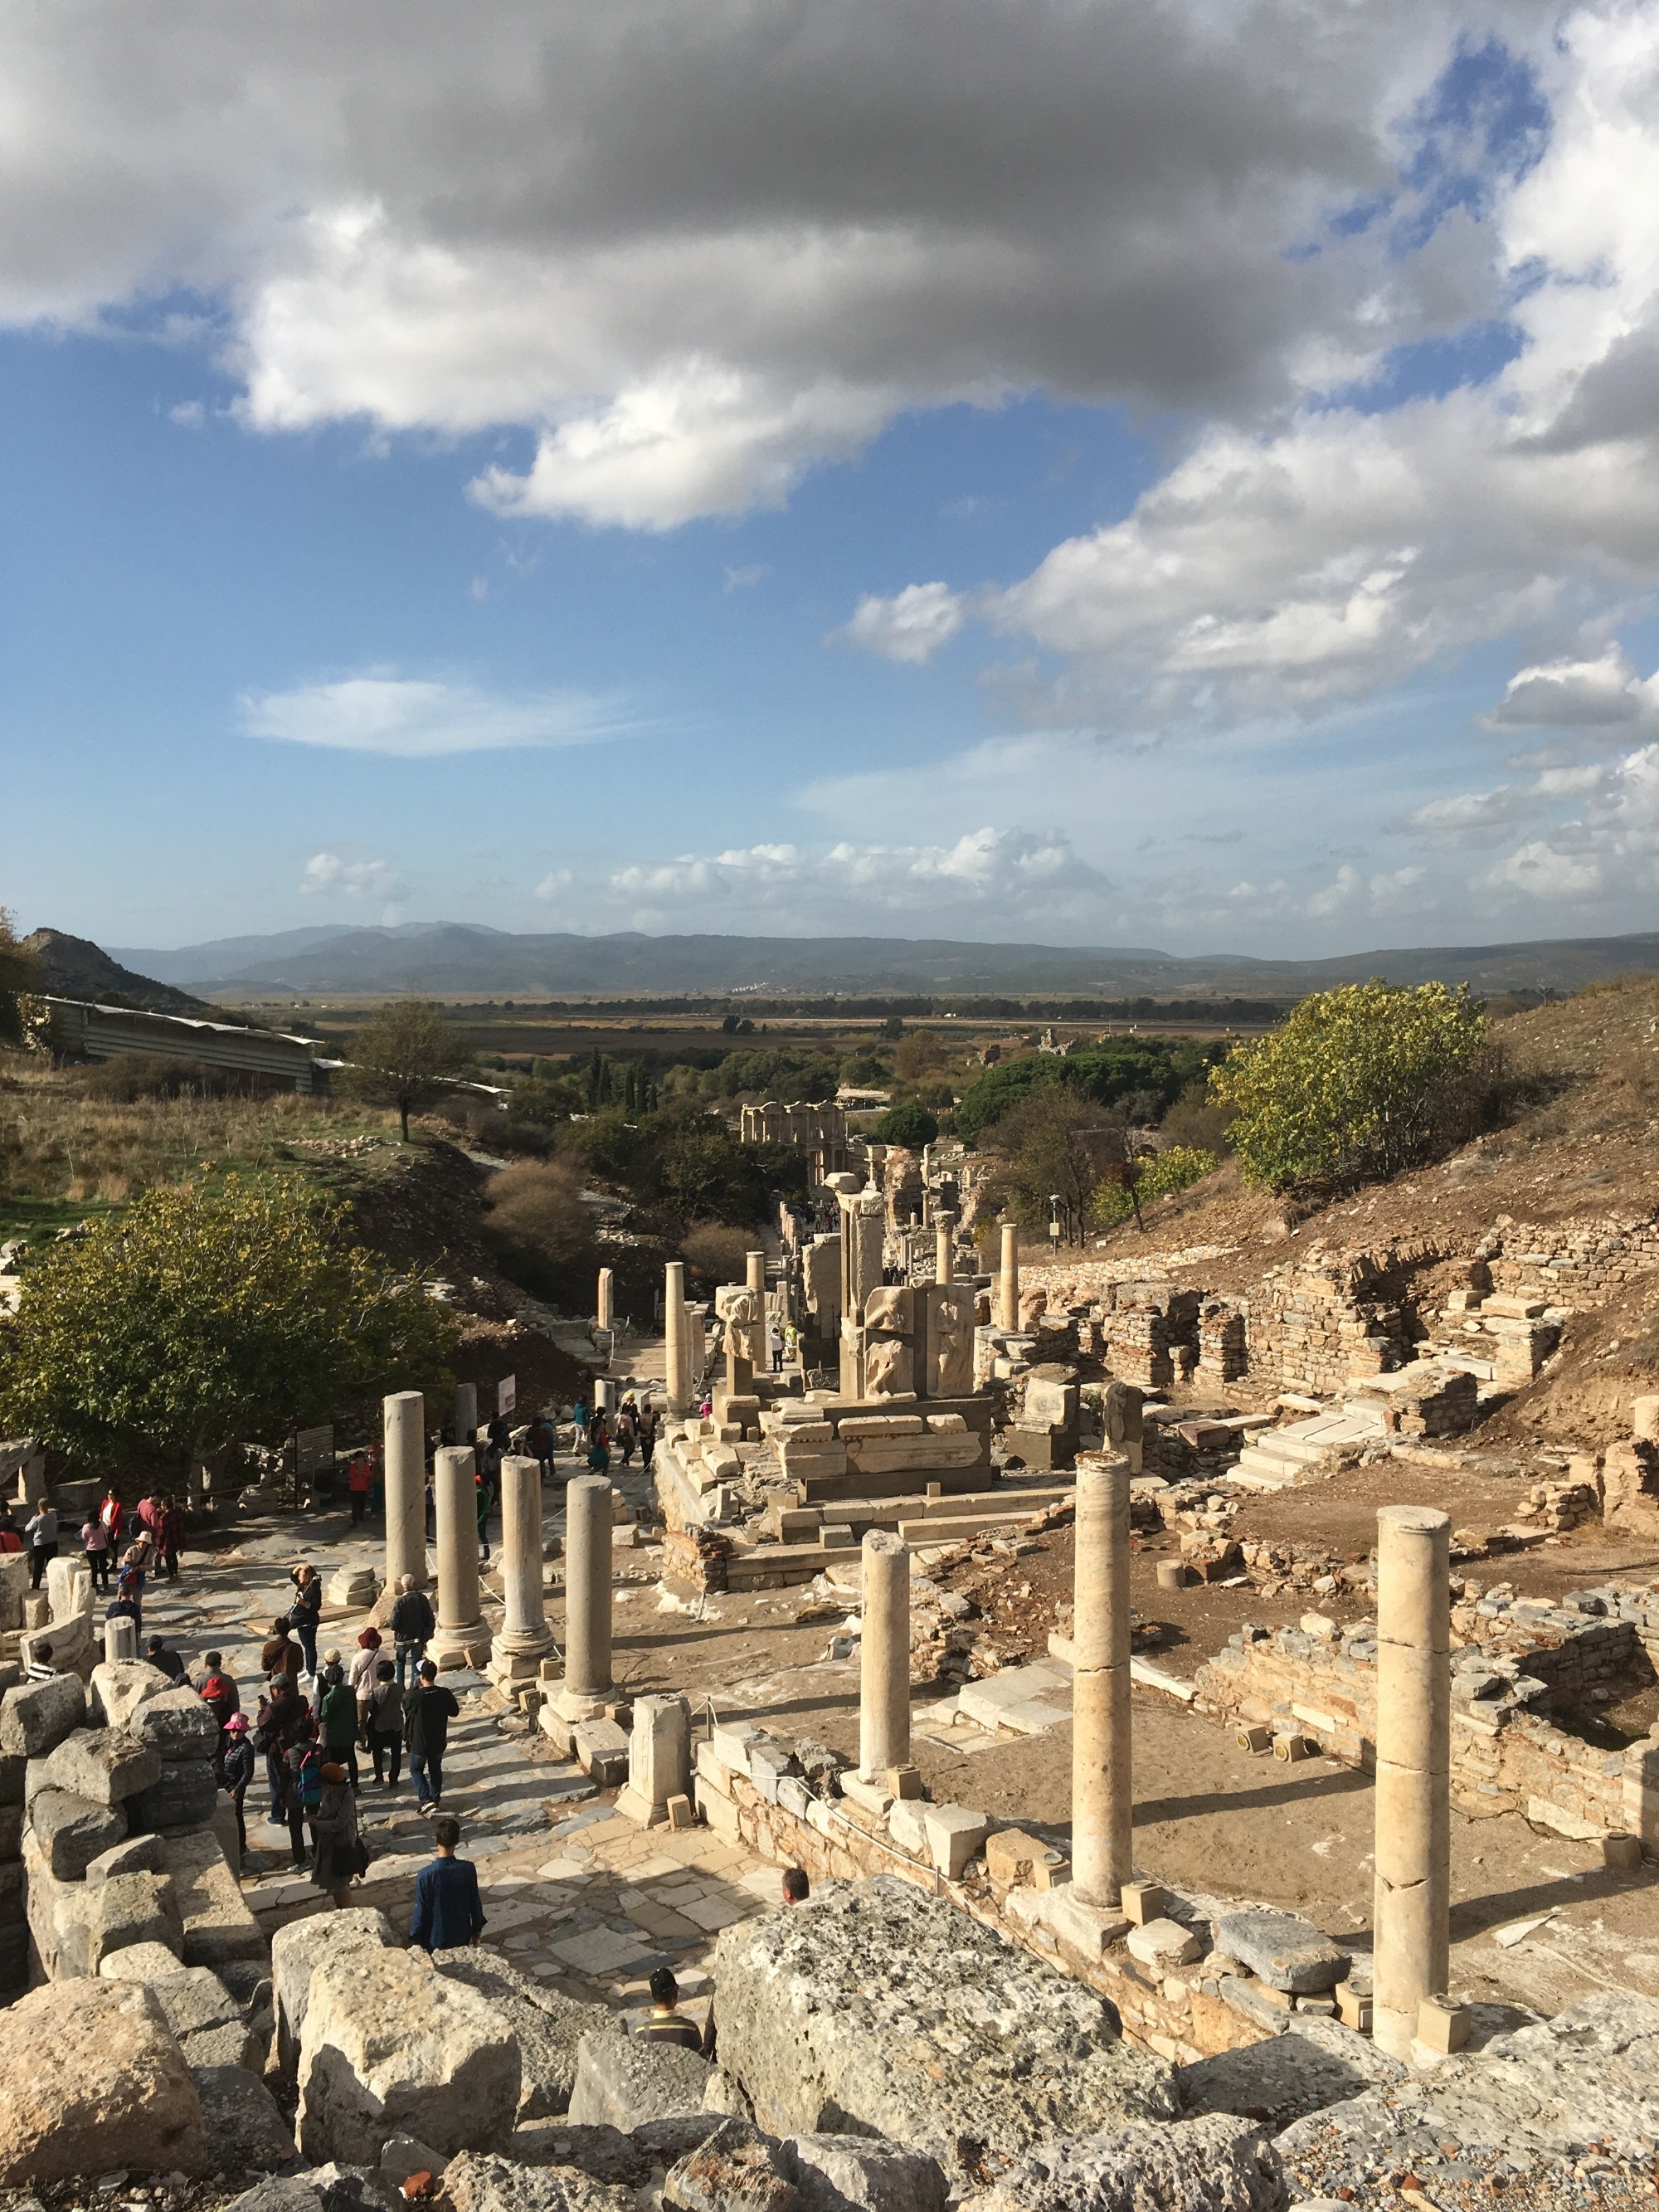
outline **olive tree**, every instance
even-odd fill
[[[343,1077],[343,1087],[356,1097],[395,1109],[399,1113],[402,1139],[408,1142],[410,1114],[432,1101],[445,1085],[468,1074],[473,1059],[461,1032],[430,1002],[407,1000],[382,1007],[353,1035],[349,1048],[352,1059]]]

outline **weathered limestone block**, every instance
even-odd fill
[[[92,1863],[120,1843],[125,1832],[125,1816],[122,1808],[104,1804],[59,1790],[46,1790],[37,1793],[28,1811],[31,1826],[51,1873],[60,1881],[76,1881],[86,1876]]]
[[[1610,1447],[1604,1458],[1601,1476],[1604,1525],[1610,1533],[1617,1531],[1650,1538],[1659,1534],[1659,1444],[1642,1439],[1620,1441]]]
[[[155,1942],[182,1954],[184,1932],[177,1892],[169,1875],[141,1873],[118,1876],[85,1890],[87,1945],[82,1972],[96,1975],[104,1957],[131,1944]]]
[[[0,1753],[14,1759],[44,1759],[86,1720],[86,1694],[79,1676],[69,1674],[12,1687],[0,1702]]]
[[[195,1691],[182,1684],[143,1702],[128,1723],[131,1733],[158,1751],[164,1763],[211,1760],[217,1746],[219,1728],[213,1712]]]
[[[114,1844],[92,1860],[85,1869],[85,1880],[92,1885],[118,1875],[143,1872],[160,1872],[167,1870],[164,1847],[161,1838],[153,1834],[141,1834]],[[37,1811],[36,1822],[38,1833],[39,1818]]]
[[[98,1966],[98,1978],[106,1980],[130,1980],[149,1984],[177,1977],[184,1969],[179,1956],[165,1944],[155,1942],[143,1942],[106,1954]]]
[[[339,1959],[365,1949],[372,1952],[392,1947],[396,1940],[390,1921],[379,1911],[355,1908],[345,1911],[302,1918],[277,1929],[270,1942],[270,1968],[276,2014],[278,2057],[283,2073],[292,2080],[297,2063],[313,1972],[329,1958]]]
[[[1256,2122],[1214,2115],[1170,2127],[1139,2124],[1121,2130],[1048,2142],[1011,2169],[988,2193],[972,2200],[973,2212],[1281,2212],[1288,2199],[1282,2158]]]
[[[1185,2109],[1193,2113],[1224,2112],[1250,2117],[1277,2130],[1310,2113],[1405,2078],[1409,2069],[1378,2049],[1369,2038],[1316,2014],[1292,2014],[1287,2032],[1246,2047],[1227,2051],[1180,2069],[1178,2081]]]
[[[1347,1973],[1352,1958],[1313,1924],[1291,1914],[1260,1911],[1224,1915],[1216,1925],[1216,1948],[1236,1959],[1273,1989],[1297,1994],[1320,1994],[1333,1989]]]
[[[784,2170],[781,2146],[742,2118],[731,2118],[670,2168],[661,2201],[668,2212],[799,2212],[799,2195]]]
[[[179,1968],[175,1961],[175,1971],[171,1974],[149,1984],[173,2033],[179,2038],[243,2021],[244,2008],[216,1973],[207,1968]]]
[[[133,1793],[125,1803],[131,1827],[137,1832],[171,1832],[202,1827],[211,1819],[219,1792],[211,1759],[194,1758],[164,1760],[156,1781]]]
[[[718,1942],[714,1972],[721,1994],[720,2061],[750,2097],[758,2124],[781,2136],[854,2126],[930,2153],[960,2183],[963,2140],[978,2140],[996,2157],[1017,2157],[1056,2131],[1172,2117],[1177,2108],[1167,2067],[1119,2040],[1101,1999],[1042,1962],[1023,1956],[951,1905],[890,1879],[826,1886],[792,1911],[726,1929]]]
[[[566,2113],[576,2079],[578,2047],[583,2035],[614,2029],[615,2017],[606,2006],[581,2004],[535,1981],[495,1949],[483,1946],[434,1953],[433,1964],[439,1972],[471,1988],[507,2021],[518,2039],[522,2073],[517,2116],[521,2123]]]
[[[912,1346],[907,1340],[888,1336],[868,1336],[866,1340],[864,1366],[866,1394],[873,1399],[912,1395],[916,1388],[915,1361]]]
[[[946,1432],[892,1438],[863,1437],[850,1441],[846,1449],[850,1470],[870,1474],[914,1470],[920,1474],[970,1468],[980,1464],[984,1455],[981,1439],[969,1432],[954,1434]]]
[[[638,2212],[640,2198],[632,2187],[597,2179],[572,2165],[515,2164],[504,2157],[466,2152],[451,2162],[443,2172],[444,2194],[457,2212]]]
[[[647,1827],[665,1822],[669,1799],[690,1794],[691,1781],[690,1717],[689,1703],[683,1695],[637,1697],[633,1706],[633,1723],[629,1745],[628,1784],[617,1800],[617,1809]]]
[[[195,2064],[190,2069],[200,2100],[206,2130],[219,2166],[232,2172],[273,2172],[288,2165],[295,2156],[292,2132],[270,2091],[254,2074],[241,2065]]]
[[[572,2123],[612,2125],[628,2133],[644,2122],[700,2112],[713,2069],[696,2052],[673,2045],[653,2044],[609,2030],[583,2035],[579,2041],[577,2071],[568,2113]]]
[[[210,2170],[214,2159],[195,2082],[154,1998],[142,1984],[81,1982],[43,1985],[0,2012],[0,2185],[19,2189],[104,2170],[116,2151],[129,2170],[200,2175]]]
[[[796,2136],[783,2143],[781,2164],[798,2191],[801,2212],[842,2212],[847,2206],[860,2207],[861,2212],[945,2212],[950,2190],[944,2172],[934,2159],[875,2137],[829,2134]]]
[[[142,1705],[173,1687],[168,1676],[143,1659],[103,1661],[93,1669],[88,1683],[88,1718],[90,1725],[100,1728],[125,1728]]]
[[[344,1956],[326,1957],[313,1973],[300,2043],[296,2140],[305,2157],[349,2163],[373,2162],[392,2135],[414,2131],[446,2153],[494,2147],[511,2131],[520,2097],[520,2068],[517,2042],[507,2022],[470,1988],[432,1970],[428,1961],[410,1952],[362,1944]]]
[[[242,1893],[217,1833],[210,1828],[167,1833],[161,1838],[162,1863],[175,1885],[184,1923],[184,1960],[187,1966],[206,1966],[222,1972],[234,1966],[264,1965],[267,1942]]]
[[[116,1804],[161,1778],[161,1754],[121,1729],[78,1729],[64,1738],[45,1757],[30,1759],[26,1777],[26,1792],[30,1802],[43,1789],[58,1789],[106,1806]]]

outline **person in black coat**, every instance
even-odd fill
[[[441,1802],[442,1768],[449,1722],[459,1715],[459,1705],[453,1693],[438,1683],[435,1662],[422,1661],[416,1681],[405,1696],[404,1705],[404,1735],[419,1810],[435,1812]]]

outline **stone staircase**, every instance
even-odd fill
[[[1367,1442],[1385,1433],[1382,1408],[1349,1401],[1289,1426],[1261,1432],[1243,1449],[1236,1467],[1228,1471],[1228,1480],[1247,1488],[1267,1492],[1297,1486],[1325,1475]]]

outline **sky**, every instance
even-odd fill
[[[269,0],[262,8],[26,0],[0,14],[0,899],[18,918],[131,948],[307,926],[461,920],[506,929],[947,936],[1289,956],[1651,929],[1659,922],[1659,0],[1567,8],[1474,0]]]

